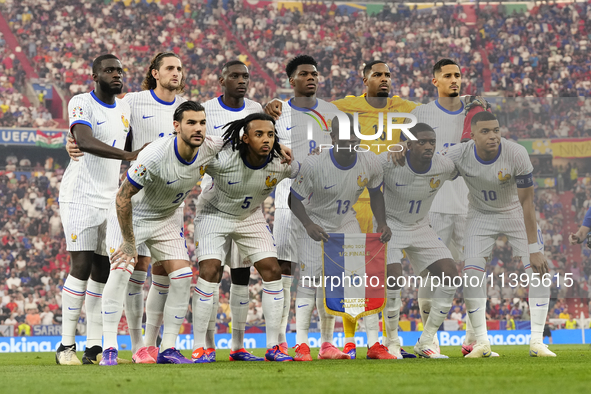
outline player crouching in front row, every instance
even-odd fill
[[[230,123],[224,135],[226,147],[231,145],[232,150],[224,150],[203,170],[215,179],[213,187],[203,192],[199,198],[204,200],[203,208],[195,221],[195,237],[199,267],[199,277],[193,297],[193,315],[194,347],[192,358],[195,363],[210,363],[210,359],[206,353],[205,340],[209,319],[213,305],[213,293],[219,282],[219,274],[224,255],[228,250],[233,240],[238,246],[246,267],[254,264],[263,279],[263,289],[262,304],[266,322],[268,350],[264,358],[268,361],[294,361],[279,345],[279,334],[283,308],[283,288],[275,241],[260,207],[281,180],[295,177],[299,171],[299,163],[289,164],[273,160],[281,155],[283,148],[279,145],[273,118],[265,114],[252,114],[243,119]]]

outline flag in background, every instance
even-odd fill
[[[323,275],[328,278],[322,280],[325,299],[325,308],[329,314],[341,316],[353,320],[382,311],[386,302],[385,296],[386,288],[386,256],[387,244],[381,243],[379,239],[382,234],[344,234],[332,233],[327,241],[323,243]],[[363,278],[367,274],[367,281]]]
[[[36,137],[36,145],[41,147],[52,148],[60,148],[64,146],[65,142],[65,132],[50,132],[48,135],[40,130],[37,130]]]

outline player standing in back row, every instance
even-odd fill
[[[95,58],[92,68],[95,90],[72,97],[68,105],[71,132],[81,151],[88,153],[77,161],[71,160],[64,174],[59,195],[60,212],[68,249],[71,256],[71,270],[65,281],[62,293],[63,320],[62,325],[62,341],[56,352],[56,363],[64,365],[80,365],[80,361],[76,356],[75,333],[85,294],[87,318],[87,345],[83,358],[85,364],[96,363],[97,357],[102,351],[102,333],[101,300],[103,288],[109,274],[109,263],[105,243],[108,208],[115,195],[118,185],[121,160],[134,160],[140,151],[129,152],[123,151],[129,130],[130,108],[115,96],[123,90],[123,66],[117,57],[110,53]]]
[[[172,52],[163,52],[156,55],[151,61],[142,85],[143,91],[126,94],[122,101],[129,104],[131,112],[129,122],[131,131],[126,146],[126,150],[138,149],[146,144],[174,133],[173,115],[177,107],[186,100],[177,94],[184,91],[185,79],[180,58]],[[138,363],[155,363],[158,352],[156,344],[163,318],[163,310],[167,298],[170,281],[162,265],[155,261],[152,271],[152,283],[146,302],[146,337],[142,339],[142,322],[144,311],[144,298],[143,287],[151,260],[149,249],[143,244],[138,246],[138,261],[127,285],[125,308],[132,346],[133,362]],[[68,140],[67,151],[74,159],[83,155],[77,148],[73,140]],[[180,205],[176,214],[180,226],[184,225],[183,216],[184,204]]]
[[[466,232],[464,273],[467,277],[464,287],[464,295],[468,316],[471,320],[477,343],[466,357],[472,358],[491,357],[491,350],[486,327],[486,292],[485,267],[499,233],[506,234],[514,251],[514,257],[521,257],[526,272],[529,278],[529,299],[531,318],[531,326],[530,355],[540,357],[556,357],[543,343],[543,333],[549,304],[550,288],[542,285],[534,286],[532,279],[536,277],[541,280],[543,275],[548,273],[548,266],[538,241],[538,232],[535,216],[533,179],[532,174],[533,168],[526,149],[514,142],[501,138],[499,123],[494,115],[488,112],[479,112],[471,119],[472,141],[451,147],[446,153],[465,180],[469,190],[469,207]],[[478,287],[472,284],[479,283]]]
[[[243,62],[235,60],[226,63],[222,68],[219,80],[223,92],[221,96],[207,101],[203,104],[208,118],[207,131],[207,136],[222,136],[226,124],[244,118],[248,115],[263,112],[260,104],[252,100],[245,98],[250,82],[250,74],[248,68]],[[248,286],[250,278],[250,267],[243,266],[236,244],[232,243],[229,254],[224,257],[224,261],[231,269],[230,307],[232,327],[232,338],[230,360],[235,361],[262,361],[263,359],[255,356],[244,349],[244,336],[249,304],[249,293]],[[219,285],[214,291],[212,313],[209,320],[206,338],[206,352],[212,362],[216,360],[214,336],[216,331],[216,320],[219,298]],[[213,186],[212,178],[208,174],[204,174],[201,184],[202,192],[207,190]],[[196,218],[202,206],[196,207]],[[198,202],[204,202],[200,198]]]

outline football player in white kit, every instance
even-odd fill
[[[219,82],[223,91],[223,95],[207,101],[203,104],[208,118],[207,127],[207,136],[222,136],[224,130],[223,126],[230,122],[245,118],[249,114],[263,112],[260,104],[245,97],[249,87],[250,75],[248,68],[243,62],[236,60],[225,63],[222,68]],[[232,335],[231,350],[229,358],[233,361],[263,361],[262,358],[254,356],[244,348],[244,336],[249,304],[249,293],[248,286],[250,278],[250,267],[242,266],[237,246],[233,242],[229,253],[223,260],[231,269],[230,307],[232,326]],[[216,360],[214,336],[216,331],[216,320],[219,298],[219,286],[214,290],[212,313],[210,317],[206,338],[206,352],[212,362]],[[212,186],[212,178],[205,173],[200,188],[205,191]],[[196,207],[196,218],[199,214],[202,204]],[[203,199],[197,200],[202,203]]]
[[[289,202],[291,210],[302,224],[305,231],[298,234],[300,243],[299,256],[301,275],[311,278],[322,278],[322,247],[320,241],[329,239],[327,233],[362,233],[353,207],[366,187],[369,191],[372,211],[378,220],[377,233],[382,233],[381,241],[385,243],[390,239],[391,233],[385,221],[385,210],[384,199],[380,188],[382,184],[383,172],[375,154],[369,150],[361,153],[355,152],[361,140],[353,132],[353,116],[345,113],[350,122],[350,135],[348,140],[339,140],[339,118],[332,119],[332,144],[333,148],[320,147],[321,154],[308,156],[305,160],[297,180],[293,182]],[[299,285],[296,301],[296,324],[297,330],[296,361],[312,361],[308,340],[308,331],[313,310],[315,304],[320,318],[322,343],[318,359],[351,359],[350,355],[339,350],[332,344],[335,318],[325,311],[323,288],[305,287],[305,283]],[[379,343],[377,331],[368,331],[368,358],[377,359],[395,359],[384,346]]]
[[[103,295],[104,349],[100,365],[117,365],[117,329],[121,317],[127,284],[136,264],[138,256],[137,246],[145,244],[154,258],[161,263],[170,280],[169,292],[164,309],[164,329],[160,352],[157,356],[157,364],[182,364],[193,363],[174,348],[179,331],[187,311],[190,294],[192,272],[184,236],[184,227],[179,223],[177,210],[201,176],[199,168],[208,164],[222,148],[223,140],[219,137],[205,136],[205,111],[201,105],[191,100],[180,104],[173,115],[176,135],[164,137],[150,144],[138,157],[127,173],[127,178],[120,187],[115,200],[115,209],[111,210],[107,232],[107,242],[111,259],[111,272]]]
[[[299,170],[299,162],[292,165],[280,163],[278,158],[282,151],[275,134],[275,123],[272,117],[263,113],[249,115],[244,119],[230,123],[223,136],[233,148],[222,153],[203,170],[215,179],[213,186],[198,197],[204,200],[202,208],[195,221],[195,239],[199,264],[199,277],[193,296],[193,315],[194,347],[192,358],[195,363],[208,363],[212,361],[206,353],[205,338],[213,303],[213,293],[219,285],[220,267],[232,241],[237,244],[244,266],[255,265],[263,280],[263,292],[262,301],[266,324],[267,348],[265,359],[269,361],[294,361],[291,357],[279,347],[279,334],[283,305],[283,289],[275,242],[260,206],[282,179],[296,176]]]
[[[409,129],[418,140],[409,142],[405,166],[396,166],[387,159],[387,152],[378,156],[384,171],[384,197],[386,204],[387,223],[392,231],[392,238],[388,245],[388,279],[397,279],[388,284],[386,309],[383,313],[387,335],[389,352],[398,358],[402,358],[398,333],[398,318],[401,306],[400,289],[398,278],[402,273],[401,262],[405,251],[416,274],[426,269],[434,276],[441,279],[444,275],[452,280],[436,287],[432,300],[434,313],[429,314],[425,324],[423,333],[415,346],[415,351],[418,355],[428,358],[448,358],[440,355],[433,342],[433,338],[446,317],[452,304],[456,289],[452,282],[459,275],[451,253],[442,240],[430,225],[427,215],[437,195],[442,189],[446,181],[454,179],[458,174],[452,161],[440,155],[435,155],[436,145],[436,132],[426,123],[418,123]]]
[[[317,122],[312,120],[311,116],[323,119],[331,119],[338,110],[334,105],[316,97],[316,93],[318,86],[318,77],[317,62],[311,57],[307,55],[299,55],[290,60],[286,66],[286,72],[294,95],[286,104],[282,106],[283,110],[276,123],[276,129],[282,143],[292,148],[294,155],[298,160],[302,161],[318,147],[323,144],[331,144],[331,139],[328,132],[328,125],[321,120]],[[285,300],[280,332],[280,345],[287,351],[286,333],[291,302],[292,264],[298,262],[297,234],[301,231],[301,224],[298,219],[294,217],[288,205],[289,194],[292,183],[292,179],[284,179],[277,187],[275,198],[275,214],[273,231],[277,244],[278,259],[282,270],[282,280]],[[307,135],[310,130],[312,135]]]
[[[465,98],[460,97],[462,77],[459,65],[451,59],[440,59],[432,68],[433,77],[432,81],[438,92],[438,99],[415,108],[411,113],[416,116],[418,121],[431,125],[437,134],[437,141],[436,152],[470,139],[461,140],[465,123]],[[462,177],[453,181],[444,183],[434,199],[429,214],[429,220],[434,230],[448,247],[456,261],[463,260],[464,235],[468,208],[468,190]],[[431,286],[431,281],[427,276],[429,272],[425,270],[422,274],[426,279],[418,292],[418,302],[423,323],[427,322],[430,311],[434,287]],[[466,345],[472,344],[475,339],[468,319],[465,341]],[[487,107],[486,101],[481,98],[472,98],[475,104]],[[438,351],[438,341],[435,335],[434,340],[434,350]],[[390,347],[390,338],[386,338],[386,345]],[[499,356],[493,352],[492,356]],[[392,321],[399,319],[395,317]]]
[[[92,70],[95,89],[89,93],[73,96],[68,105],[71,132],[81,151],[88,153],[79,160],[70,162],[63,176],[59,197],[61,218],[72,263],[70,272],[65,281],[62,293],[63,320],[62,325],[62,341],[56,352],[56,363],[64,365],[80,365],[80,360],[76,357],[75,334],[80,312],[86,294],[87,332],[87,345],[83,358],[84,364],[94,364],[102,350],[101,296],[109,273],[109,265],[104,239],[107,222],[107,211],[117,189],[121,160],[134,160],[140,151],[128,152],[123,150],[129,129],[130,108],[127,104],[115,97],[122,92],[123,67],[118,58],[111,54],[99,56],[94,60]]]
[[[173,116],[176,109],[185,99],[177,94],[184,92],[185,79],[180,58],[172,52],[163,52],[156,55],[151,61],[142,85],[142,92],[127,93],[122,101],[129,104],[131,111],[129,122],[131,130],[126,146],[126,150],[138,149],[146,144],[174,133]],[[152,270],[152,283],[146,302],[146,337],[142,339],[142,320],[144,312],[144,298],[143,287],[151,260],[149,249],[143,244],[138,246],[138,260],[126,291],[125,310],[132,346],[133,362],[138,363],[156,363],[158,352],[156,345],[163,319],[163,312],[170,282],[165,270],[159,262],[155,263]],[[73,140],[69,140],[67,146],[68,152],[74,159],[83,155],[77,148]],[[176,214],[180,225],[183,226],[183,216],[184,204],[180,205]]]
[[[476,344],[466,357],[473,358],[490,357],[491,349],[487,334],[485,313],[486,305],[486,259],[489,258],[499,233],[503,233],[508,237],[516,257],[520,256],[529,279],[529,298],[531,318],[531,326],[530,355],[536,357],[556,357],[543,342],[543,332],[547,314],[550,294],[550,288],[541,283],[534,287],[533,278],[541,280],[543,275],[548,273],[547,263],[538,241],[538,234],[535,216],[533,179],[532,174],[533,168],[527,152],[521,145],[501,138],[499,123],[494,115],[488,112],[478,112],[471,120],[471,141],[451,147],[447,150],[446,155],[454,162],[456,167],[465,180],[469,190],[469,209],[466,229],[464,273],[467,277],[464,286],[464,296],[467,309],[476,337]]]

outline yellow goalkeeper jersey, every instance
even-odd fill
[[[367,144],[374,153],[379,154],[387,151],[387,146],[400,142],[400,130],[393,130],[392,136],[392,140],[386,140],[387,122],[387,116],[388,112],[399,113],[409,113],[420,104],[395,96],[387,99],[387,105],[382,108],[376,108],[369,104],[366,99],[366,94],[359,96],[350,96],[331,102],[340,110],[347,113],[358,113],[360,130],[361,134],[368,135],[375,135],[379,128],[379,114],[383,112],[383,125],[382,134],[380,138],[376,140],[362,140],[360,144]],[[353,207],[357,213],[356,217],[360,224],[362,232],[367,233],[373,233],[373,217],[369,201],[369,192],[365,189],[356,203]],[[406,118],[395,118],[394,123],[401,124],[405,122]]]

